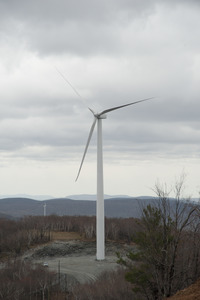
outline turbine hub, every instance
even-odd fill
[[[96,117],[99,119],[106,119],[108,117],[106,116],[108,115],[104,114],[100,115],[102,114],[98,115],[97,113]]]

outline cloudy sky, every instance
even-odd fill
[[[171,185],[183,172],[187,175],[185,192],[193,197],[198,197],[200,189],[200,120],[199,116],[200,106],[199,92],[200,80],[200,40],[199,36],[200,20],[200,2],[193,0],[188,1],[178,0],[169,1],[163,0],[73,0],[45,0],[41,1],[13,0],[0,0],[0,180],[1,194],[45,194],[62,197],[72,194],[94,194],[96,190],[96,130],[94,133],[79,180],[75,181],[93,117],[87,106],[97,111],[150,97],[155,99],[110,113],[103,123],[104,149],[104,177],[106,194],[153,195],[153,187],[157,181]],[[61,77],[57,68],[74,87],[76,91]]]

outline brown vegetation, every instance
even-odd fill
[[[83,240],[83,238],[79,233],[75,232],[64,232],[56,231],[52,231],[51,234],[51,240],[54,241],[64,241],[79,240]]]
[[[198,281],[187,288],[178,292],[173,296],[167,299],[171,300],[196,300],[200,299],[200,280],[198,280]]]
[[[125,270],[124,270],[120,268],[116,271],[106,272],[101,275],[96,282],[77,286],[72,290],[71,294],[74,298],[72,299],[83,300],[89,300],[87,299],[96,300],[104,300],[108,299],[119,300],[123,299],[130,300],[134,299],[134,295],[132,291],[131,290],[131,286],[125,279]]]
[[[10,261],[5,264],[4,268],[0,269],[0,299],[4,300],[11,299],[20,300],[33,299],[48,299],[47,296],[56,293],[57,287],[57,279],[56,275],[50,272],[43,267],[38,265],[39,266],[33,266],[21,260],[13,260],[15,261]]]

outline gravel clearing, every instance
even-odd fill
[[[101,273],[105,271],[114,270],[118,268],[116,253],[118,251],[123,254],[127,253],[129,250],[133,249],[134,246],[124,244],[120,244],[115,242],[106,242],[106,256],[105,260],[101,261],[96,261],[96,242],[80,241],[74,240],[72,241],[55,241],[46,245],[40,246],[34,249],[32,249],[26,252],[23,257],[26,260],[30,260],[32,263],[41,264],[47,263],[49,270],[54,271],[64,277],[68,284],[80,283],[84,283],[88,282],[95,281]]]

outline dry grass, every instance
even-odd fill
[[[79,233],[75,232],[58,232],[52,231],[51,234],[51,240],[54,241],[56,240],[61,241],[80,240],[83,240],[83,238]]]
[[[178,292],[173,296],[167,299],[174,300],[196,300],[200,299],[200,280],[198,280],[198,281],[187,288]]]
[[[93,282],[88,283],[76,286],[72,291],[74,298],[72,299],[85,300],[109,300],[107,299],[114,300],[112,299],[119,300],[124,299],[128,300],[139,299],[145,299],[140,297],[136,297],[131,289],[132,285],[125,280],[125,270],[121,268],[114,271],[107,271],[101,274],[97,280]]]

